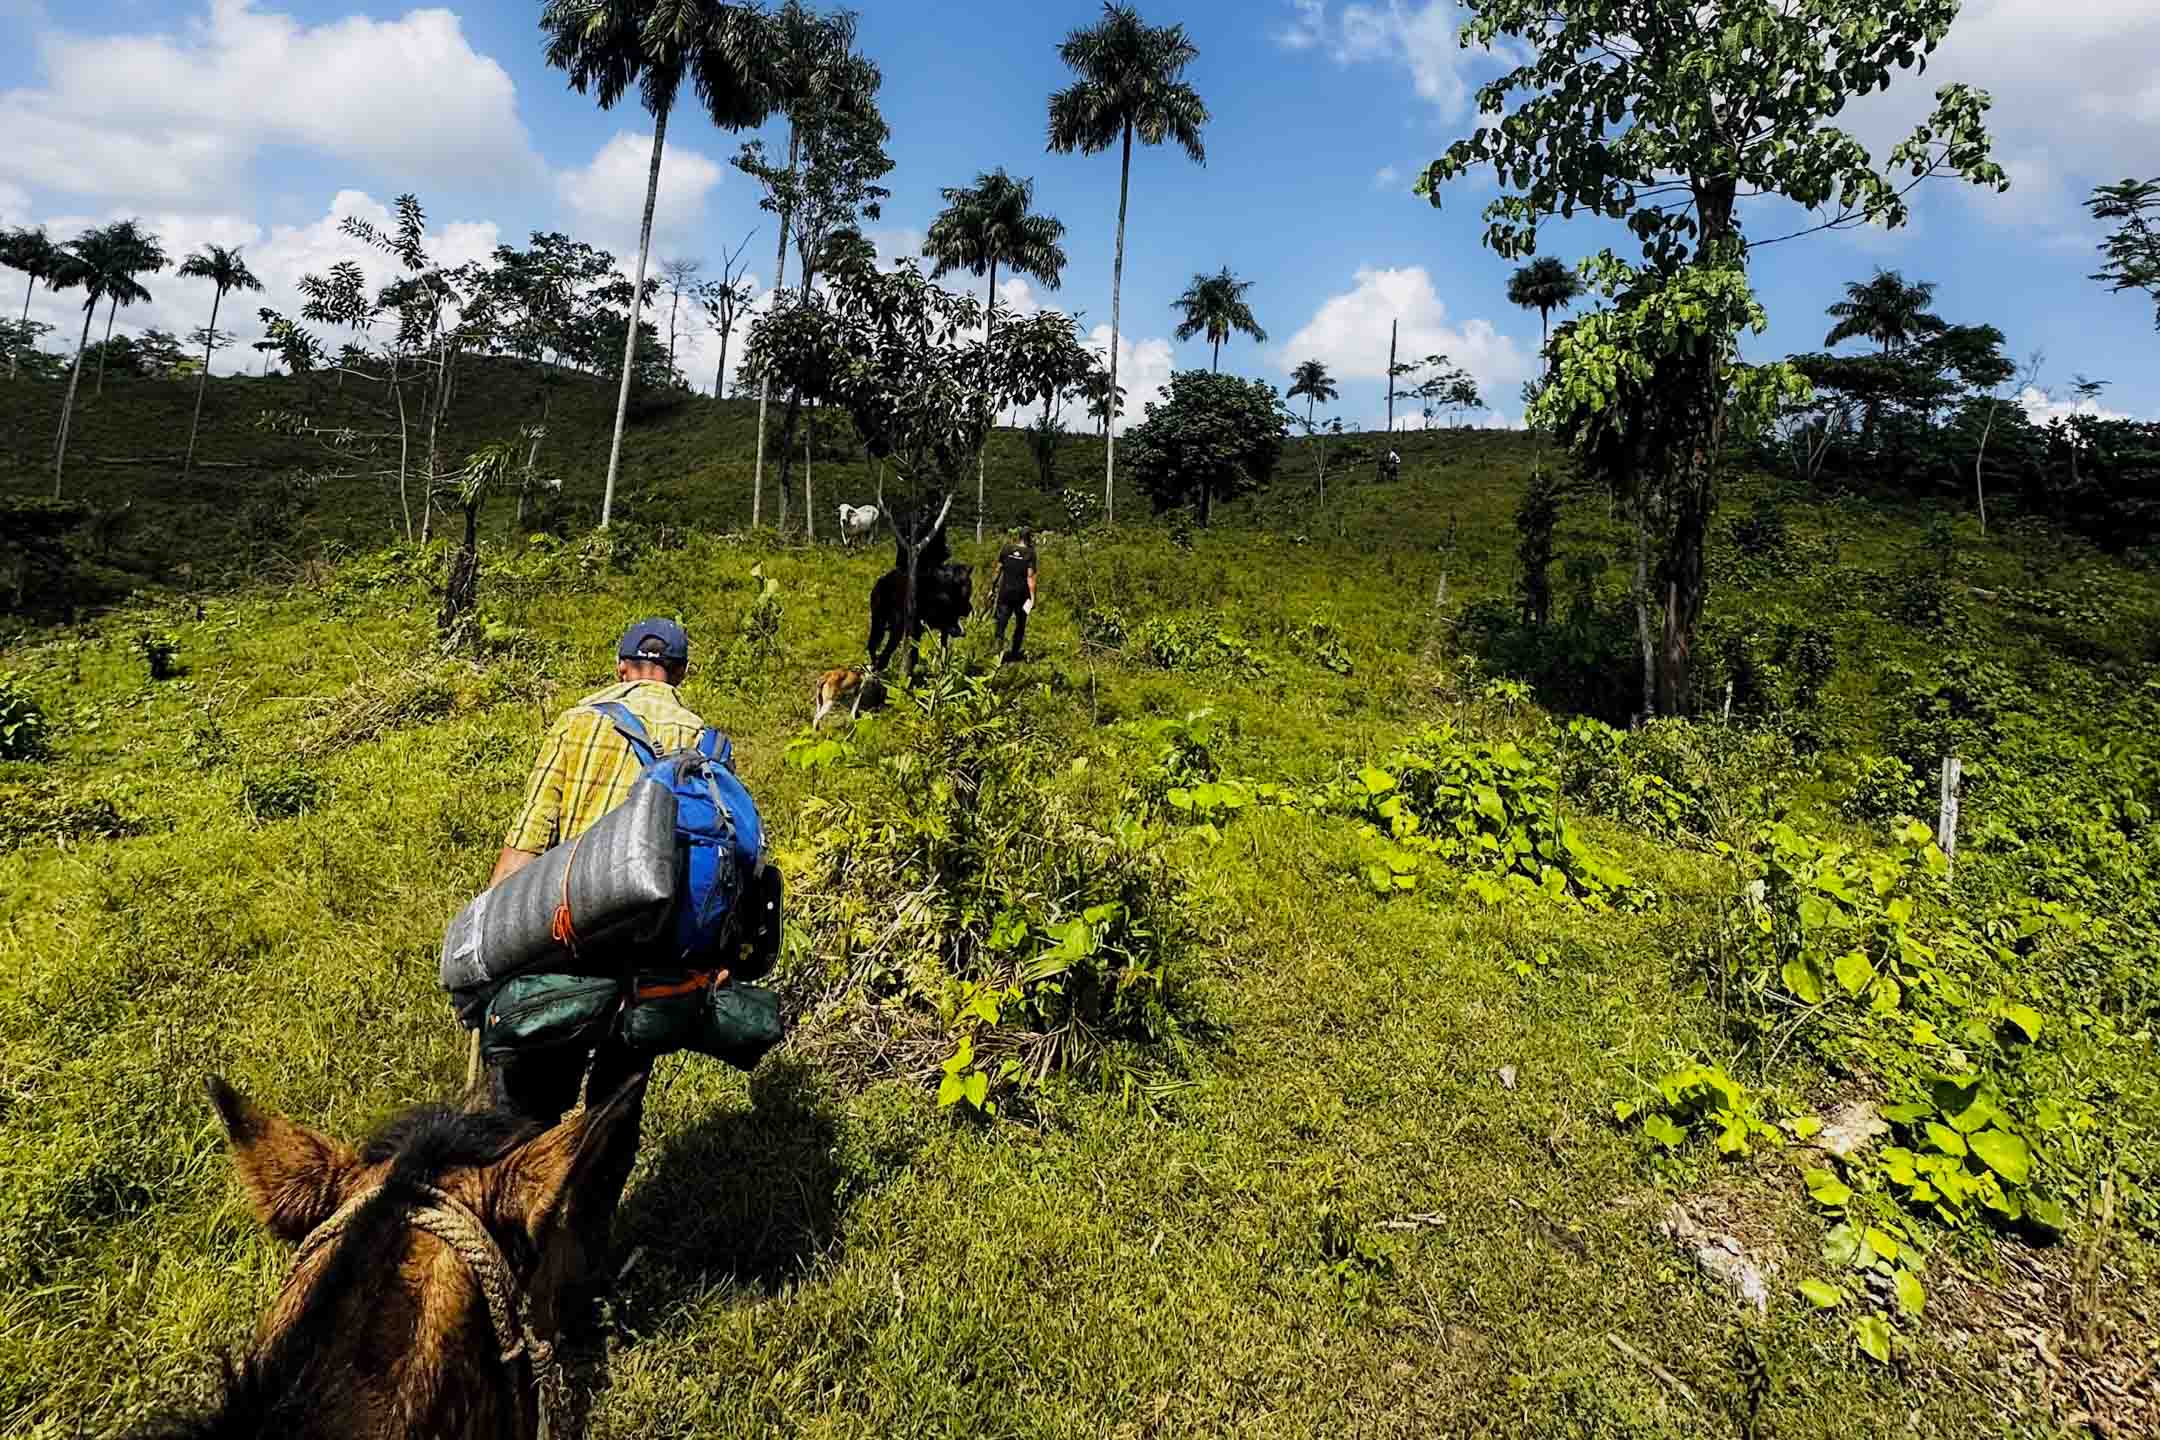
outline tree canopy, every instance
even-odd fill
[[[1146,417],[1127,437],[1135,482],[1159,513],[1183,504],[1196,505],[1201,525],[1208,523],[1214,501],[1227,501],[1263,488],[1272,477],[1288,439],[1284,412],[1271,384],[1196,370],[1175,372],[1162,399],[1148,403]]]

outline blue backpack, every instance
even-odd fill
[[[609,719],[643,765],[640,779],[665,786],[676,795],[676,842],[686,861],[684,889],[676,907],[671,936],[665,931],[655,945],[669,962],[696,962],[733,940],[750,938],[738,933],[745,917],[738,911],[750,901],[752,880],[762,878],[762,823],[755,803],[732,769],[732,743],[716,729],[702,729],[693,748],[660,755],[636,715],[622,703],[597,702],[591,707]]]

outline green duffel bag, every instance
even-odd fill
[[[575,1047],[590,1048],[598,1043],[621,1005],[624,988],[620,980],[609,977],[530,972],[502,982],[489,999],[481,1029],[482,1057],[491,1062],[544,1050]]]
[[[785,1037],[777,994],[765,988],[740,982],[711,986],[648,979],[638,985],[635,1000],[623,1011],[622,1033],[630,1049],[643,1055],[656,1055],[686,1049],[711,1056],[744,1071],[753,1070],[761,1058]]]

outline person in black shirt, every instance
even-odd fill
[[[1007,662],[1021,660],[1028,619],[1035,599],[1037,572],[1037,557],[1032,542],[1032,529],[1022,528],[1016,541],[1001,552],[997,564],[998,585],[994,630],[999,641],[1003,642],[1008,621],[1015,623],[1012,642],[1004,657]]]

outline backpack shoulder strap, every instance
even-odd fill
[[[697,751],[707,759],[716,761],[732,771],[732,743],[730,738],[715,728],[707,727],[700,732],[696,745]]]
[[[590,708],[608,719],[616,731],[629,745],[641,764],[651,766],[659,758],[656,749],[650,741],[640,720],[627,706],[615,701],[599,701],[592,704]]]

